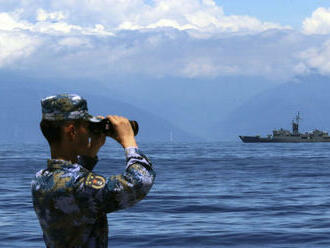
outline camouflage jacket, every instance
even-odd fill
[[[128,148],[126,152],[127,164],[125,172],[121,175],[118,175],[107,178],[92,172],[97,160],[85,157],[80,157],[78,163],[73,164],[67,161],[50,159],[48,162],[48,168],[38,172],[32,182],[32,192],[34,208],[39,220],[43,233],[44,240],[48,248],[81,248],[86,247],[91,248],[102,247],[107,247],[108,239],[108,226],[106,213],[129,207],[145,197],[152,186],[154,181],[155,175],[150,162],[144,155],[135,148]]]

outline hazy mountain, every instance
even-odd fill
[[[318,129],[330,131],[330,117],[329,113],[330,99],[330,78],[316,75],[297,78],[293,81],[265,91],[250,99],[232,112],[225,121],[219,123],[212,128],[212,132],[218,139],[233,140],[237,140],[239,135],[260,135],[271,134],[272,130],[280,128],[291,129],[291,122],[299,110],[303,119],[300,125],[300,131],[309,131],[316,128]]]
[[[173,125],[169,122],[137,107],[117,100],[112,100],[110,92],[106,97],[106,90],[99,86],[93,88],[88,81],[85,88],[83,82],[79,82],[79,88],[71,81],[68,87],[55,81],[57,80],[44,82],[38,81],[37,82],[30,78],[22,76],[0,75],[2,77],[0,85],[0,143],[16,143],[20,142],[27,143],[33,143],[43,141],[43,137],[39,129],[39,124],[41,116],[40,99],[43,97],[63,92],[72,92],[80,94],[88,100],[89,112],[96,115],[103,114],[101,115],[113,114],[125,116],[130,119],[138,121],[140,129],[137,139],[143,141],[169,141],[171,133],[174,141],[201,140],[181,130]],[[103,92],[99,95],[97,92]]]
[[[168,77],[155,79],[145,78],[129,78],[113,79],[112,83],[105,85],[109,90],[109,92],[116,92],[124,102],[137,106],[165,119],[182,129],[198,135],[208,139],[214,136],[208,131],[214,125],[226,119],[227,115],[233,111],[243,103],[252,97],[263,91],[274,87],[275,83],[260,77],[219,77],[212,79],[194,79],[174,78]]]
[[[161,78],[155,79],[139,77],[135,78],[131,77],[110,78],[101,82],[86,78],[82,80],[72,79],[51,78],[43,79],[38,76],[37,80],[33,75],[27,75],[15,73],[5,73],[0,71],[0,119],[1,123],[0,142],[7,142],[13,139],[35,142],[42,138],[38,128],[40,117],[40,98],[63,92],[71,92],[80,94],[88,99],[90,112],[94,114],[113,114],[124,115],[131,119],[137,120],[140,124],[141,132],[138,136],[139,139],[149,141],[168,141],[172,135],[174,141],[187,141],[213,138],[214,134],[209,132],[210,128],[226,118],[228,114],[246,100],[264,90],[273,87],[274,83],[261,78],[251,77],[225,77],[205,80],[174,78]]]

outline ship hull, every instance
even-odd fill
[[[325,142],[330,142],[330,136],[322,137],[306,137],[298,136],[278,137],[269,137],[251,136],[239,136],[241,140],[245,143],[306,143]]]

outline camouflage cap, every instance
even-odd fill
[[[58,120],[76,120],[80,119],[95,122],[99,122],[100,120],[93,116],[88,113],[87,101],[78,95],[74,94],[58,94],[60,95],[46,97],[41,100],[42,114],[42,119],[45,120],[57,121]]]

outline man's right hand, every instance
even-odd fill
[[[128,119],[124,117],[112,115],[108,115],[106,118],[110,120],[111,124],[113,125],[114,131],[113,135],[111,137],[114,139],[124,147],[122,148],[133,147],[137,147],[136,141],[134,135],[131,125]]]

